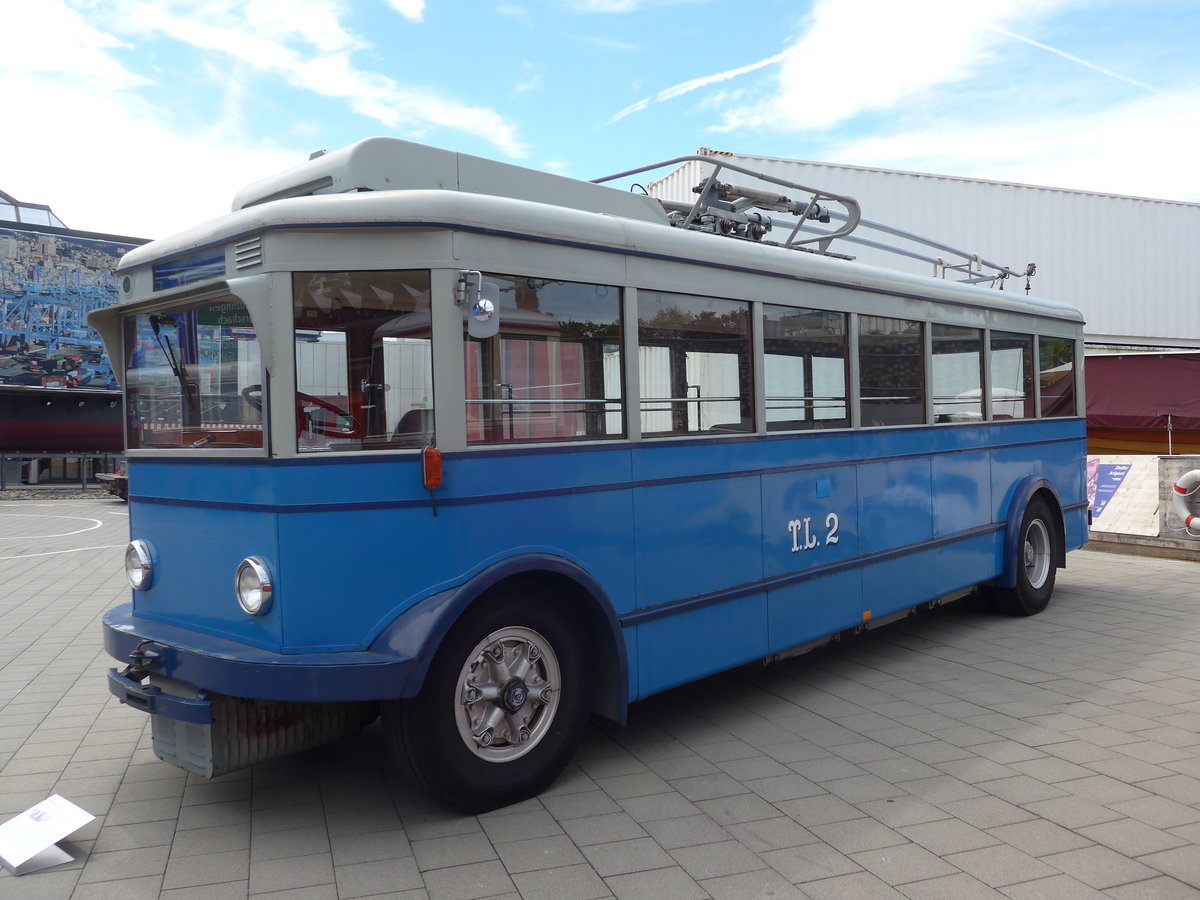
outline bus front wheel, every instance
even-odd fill
[[[1054,589],[1056,574],[1056,561],[1060,555],[1058,533],[1049,507],[1043,499],[1035,498],[1027,506],[1020,525],[1014,586],[1010,588],[993,588],[992,595],[998,609],[1008,614],[1026,616],[1039,613],[1046,608]]]
[[[589,654],[573,621],[546,604],[510,591],[496,601],[469,612],[448,634],[435,656],[418,697],[386,703],[383,721],[389,748],[403,768],[443,801],[464,812],[475,813],[498,808],[538,794],[562,772],[577,746],[590,715],[591,697],[587,687]]]

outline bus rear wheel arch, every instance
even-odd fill
[[[1048,604],[1054,589],[1057,569],[1065,555],[1061,514],[1057,514],[1054,505],[1040,493],[1033,496],[1025,507],[1017,535],[1014,568],[1014,584],[1010,587],[993,587],[990,592],[995,606],[1002,612],[1012,615],[1028,616],[1040,613]]]
[[[437,650],[419,694],[412,699],[389,701],[383,705],[383,725],[389,751],[401,767],[438,798],[462,812],[476,813],[498,808],[538,794],[562,772],[578,745],[591,713],[596,652],[587,639],[582,621],[570,604],[531,590],[528,578],[492,588],[454,624]]]

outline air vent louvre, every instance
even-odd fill
[[[251,268],[262,264],[263,260],[262,239],[260,235],[235,244],[235,268],[239,270]]]

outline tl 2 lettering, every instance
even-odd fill
[[[800,518],[789,521],[787,527],[792,539],[792,553],[816,549],[824,545],[833,545],[839,542],[838,532],[840,525],[839,518],[836,513],[832,512],[826,516],[824,521],[825,533],[823,538],[814,530],[811,517]]]

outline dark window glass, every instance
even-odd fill
[[[195,254],[163,263],[153,267],[153,290],[158,291],[174,288],[209,279],[220,277],[225,274],[225,248],[217,248],[199,254]]]
[[[1076,415],[1075,400],[1074,343],[1070,339],[1039,337],[1038,341],[1039,353],[1039,375],[1041,399],[1041,416],[1046,417],[1067,417]]]
[[[767,430],[796,430],[823,427],[844,427],[849,424],[846,394],[847,342],[846,317],[843,313],[765,305],[763,309],[764,370]]]
[[[750,366],[749,304],[744,302],[652,291],[638,291],[639,338],[639,367],[641,387],[641,426],[644,435],[662,435],[753,430]]]
[[[873,316],[859,316],[859,345],[861,425],[866,426],[921,424],[924,420],[925,376],[922,325],[916,321]]]

